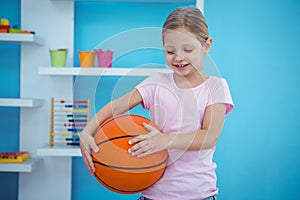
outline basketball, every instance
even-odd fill
[[[163,174],[168,161],[168,154],[167,149],[142,158],[138,158],[128,153],[128,149],[134,145],[129,145],[128,141],[134,137],[139,135],[149,133],[142,125],[145,122],[158,129],[156,125],[148,119],[138,115],[125,114],[123,115],[118,115],[103,122],[97,130],[94,138],[96,143],[99,148],[99,152],[92,152],[93,161],[96,169],[95,174],[96,179],[105,187],[112,191],[123,194],[131,194],[139,192],[149,187],[159,180]]]

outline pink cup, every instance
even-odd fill
[[[113,52],[109,50],[105,51],[101,50],[103,49],[96,50],[98,49],[94,49],[94,51],[96,54],[98,62],[98,67],[104,67],[109,68],[107,67],[112,67],[112,64]]]

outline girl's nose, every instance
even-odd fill
[[[175,57],[175,61],[178,61],[176,62],[184,60],[184,57],[182,55],[178,54],[176,54]]]

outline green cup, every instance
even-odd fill
[[[68,49],[59,49],[55,50],[48,50],[50,51],[51,65],[53,67],[65,67],[66,65],[67,56],[68,52]]]

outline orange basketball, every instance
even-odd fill
[[[110,190],[118,193],[129,194],[139,192],[149,187],[159,180],[163,174],[168,160],[168,155],[167,150],[161,151],[142,158],[138,158],[128,153],[128,149],[132,146],[128,144],[129,140],[138,135],[149,133],[142,125],[143,121],[157,128],[157,126],[148,119],[141,116],[128,114],[123,115],[119,115],[105,121],[98,129],[94,137],[99,149],[97,153],[93,152],[92,155],[93,161],[96,169],[95,176],[101,184]]]

